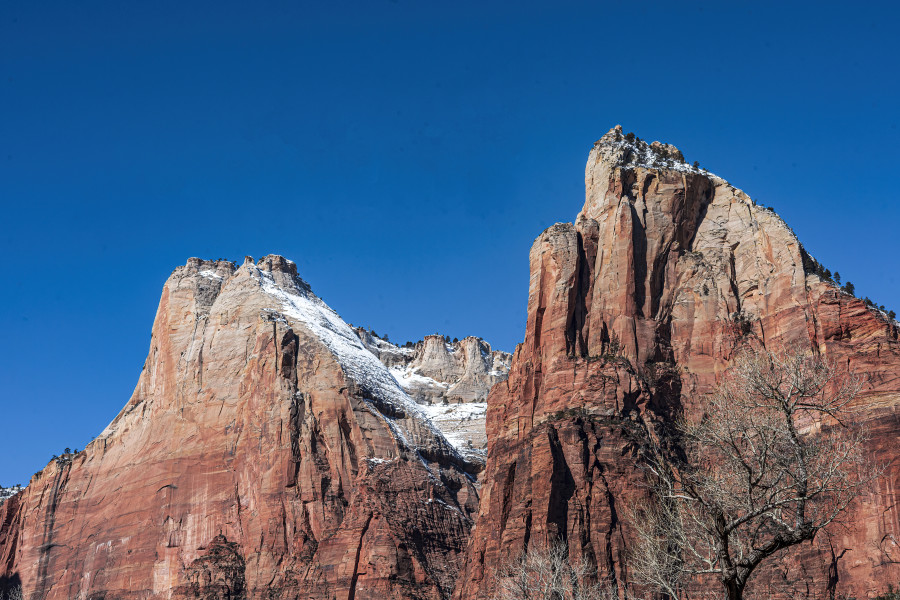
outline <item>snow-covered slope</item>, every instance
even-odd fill
[[[485,423],[487,408],[487,402],[471,402],[451,404],[433,404],[422,407],[431,420],[443,433],[447,440],[452,444],[469,460],[485,462],[487,452],[487,440]]]
[[[358,386],[372,413],[383,420],[402,444],[413,450],[454,454],[463,459],[463,454],[450,444],[441,431],[410,397],[380,360],[365,347],[356,333],[337,313],[311,291],[310,286],[295,274],[295,268],[292,262],[286,260],[294,274],[273,270],[258,270],[262,290],[278,302],[281,310],[271,316],[291,323],[299,324],[306,328],[326,346],[338,361],[345,376]]]
[[[472,336],[450,342],[443,336],[437,334],[428,336],[411,346],[396,346],[376,336],[362,328],[356,328],[356,332],[363,344],[389,368],[393,376],[417,403],[426,405],[438,403],[484,402],[492,386],[506,379],[511,361],[511,354],[492,349],[489,343],[480,338]]]
[[[680,172],[712,175],[709,171],[687,163],[682,154],[675,146],[658,142],[648,143],[636,137],[631,133],[623,135],[621,126],[617,126],[595,143],[595,150],[600,150],[611,164],[616,164],[627,167],[641,167],[649,169],[659,169],[672,170]]]
[[[24,489],[21,485],[15,485],[17,486],[7,487],[0,486],[0,505],[4,502],[9,498],[17,494]]]
[[[490,344],[474,336],[450,342],[442,335],[431,335],[411,346],[397,346],[362,328],[355,328],[356,334],[367,350],[389,368],[389,372],[404,390],[421,408],[451,444],[469,460],[483,463],[486,458],[486,435],[485,431],[486,399],[491,387],[507,378],[512,356],[505,352],[492,350]]]

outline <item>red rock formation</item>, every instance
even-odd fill
[[[192,598],[439,599],[449,594],[478,500],[471,479],[461,469],[461,458],[431,426],[375,357],[364,349],[352,329],[310,292],[291,262],[272,256],[236,268],[231,262],[191,260],[172,274],[163,289],[148,357],[131,400],[114,421],[83,451],[52,463],[34,477],[27,488],[0,506],[0,583],[21,584],[27,597],[50,600],[78,598]]]
[[[876,494],[853,505],[847,529],[838,529],[758,576],[759,589],[782,593],[788,583],[808,597],[824,597],[829,589],[863,597],[900,581],[900,531],[895,490],[900,474],[900,465],[893,464],[900,425],[900,347],[897,324],[804,269],[804,252],[792,231],[771,211],[756,205],[744,193],[706,171],[688,166],[673,146],[627,141],[616,127],[593,146],[586,169],[586,202],[574,225],[557,223],[536,239],[530,254],[531,275],[525,340],[516,350],[508,382],[495,385],[488,399],[488,460],[479,512],[454,595],[459,600],[487,597],[493,589],[495,569],[533,544],[560,537],[566,540],[571,556],[594,562],[602,575],[621,588],[630,585],[626,555],[629,542],[628,506],[645,492],[631,431],[636,428],[653,436],[676,413],[693,410],[692,400],[715,385],[742,337],[754,336],[769,347],[802,345],[868,375],[860,416],[873,434],[868,450],[874,459],[890,466]]]

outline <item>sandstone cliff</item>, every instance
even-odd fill
[[[374,336],[362,328],[356,328],[357,333],[368,349],[390,368],[394,376],[411,397],[421,404],[455,404],[461,402],[484,402],[492,386],[507,378],[512,357],[509,353],[493,350],[485,340],[472,336],[450,343],[441,335],[429,335],[411,347],[399,347]]]
[[[799,345],[840,361],[868,378],[859,413],[873,435],[868,451],[876,461],[891,465],[876,494],[852,506],[850,526],[801,549],[799,560],[784,560],[757,577],[760,587],[776,595],[792,587],[796,597],[821,598],[834,591],[864,597],[900,580],[900,524],[895,493],[900,467],[893,462],[900,425],[900,347],[897,324],[804,269],[803,251],[794,234],[780,218],[719,177],[685,163],[680,152],[672,146],[626,138],[616,127],[594,145],[585,170],[586,201],[574,224],[555,224],[536,239],[530,254],[531,273],[525,341],[516,348],[508,381],[493,388],[488,400],[487,427],[489,450],[479,513],[454,595],[458,600],[487,597],[493,589],[495,569],[524,550],[553,538],[565,539],[572,558],[584,557],[621,590],[630,585],[626,557],[631,535],[627,508],[646,489],[631,431],[659,432],[674,415],[692,412],[692,400],[713,387],[742,339],[751,335],[769,347]]]
[[[480,338],[472,336],[450,343],[441,335],[430,335],[411,347],[399,347],[372,335],[363,328],[357,328],[356,332],[366,347],[386,365],[404,390],[418,403],[434,424],[468,461],[480,468],[485,464],[487,441],[485,423],[487,408],[486,397],[493,386],[507,378],[512,357],[509,353],[492,350],[490,344]]]
[[[290,261],[270,255],[255,264],[249,258],[238,268],[230,262],[193,260],[176,269],[164,286],[152,333],[150,352],[132,397],[120,414],[84,451],[53,462],[34,477],[26,489],[0,505],[0,585],[21,584],[27,597],[51,600],[78,598],[257,598],[440,599],[450,593],[478,499],[465,459],[446,441],[348,325],[311,292]]]

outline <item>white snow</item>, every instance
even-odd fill
[[[198,273],[204,277],[218,280],[222,280],[224,278],[211,270],[203,270]]]
[[[0,486],[0,505],[7,499],[21,492],[24,488],[19,485],[9,487],[4,487]]]
[[[443,433],[446,439],[459,450],[470,451],[467,443],[472,437],[471,433],[474,428],[484,429],[483,422],[486,416],[487,402],[471,402],[469,403],[424,405],[420,407]]]
[[[332,309],[313,293],[298,286],[290,290],[276,284],[271,274],[260,271],[262,287],[266,293],[280,301],[284,316],[302,323],[329,348],[340,364],[346,376],[361,385],[373,398],[367,400],[370,410],[385,421],[400,441],[409,445],[409,434],[397,419],[392,418],[379,409],[378,404],[386,404],[409,417],[418,417],[436,437],[444,437],[418,406],[406,393],[385,366],[363,344],[352,328]]]
[[[414,385],[418,385],[441,388],[446,390],[450,388],[451,384],[447,382],[440,382],[432,378],[422,375],[417,372],[417,368],[408,366],[404,367],[398,366],[390,367],[390,373],[404,389],[408,389]]]
[[[629,152],[623,166],[634,167],[641,167],[651,169],[664,169],[682,172],[701,174],[714,177],[714,174],[705,169],[693,166],[685,162],[656,153],[647,141],[639,140],[629,141],[623,136],[619,141],[611,141],[605,138],[602,142],[603,146],[610,148],[616,151],[624,150]]]

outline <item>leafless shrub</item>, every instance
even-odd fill
[[[746,351],[738,357],[718,390],[702,401],[703,417],[699,422],[681,421],[677,429],[684,455],[654,445],[648,452],[654,500],[632,511],[638,542],[629,563],[638,582],[673,598],[688,598],[688,588],[697,589],[696,580],[721,582],[728,600],[742,599],[750,577],[764,560],[783,550],[815,538],[816,534],[840,517],[852,500],[864,492],[883,469],[868,464],[862,450],[867,433],[852,423],[852,403],[859,393],[862,380],[822,359],[798,352],[776,353],[765,351]]]
[[[24,600],[24,595],[22,591],[21,586],[17,586],[10,589],[5,593],[0,590],[0,600]]]
[[[590,583],[596,579],[595,569],[584,559],[574,562],[570,561],[566,544],[557,542],[545,547],[533,548],[502,567],[496,573],[498,585],[492,600],[617,600],[619,596],[614,585],[606,582]]]

